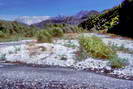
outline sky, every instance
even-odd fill
[[[72,15],[82,10],[93,10],[102,11],[102,10],[111,8],[121,3],[123,1],[121,0],[0,0],[0,17],[4,17],[4,16],[9,18],[20,16],[49,16],[66,15]]]

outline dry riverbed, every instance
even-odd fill
[[[127,80],[118,79],[102,75],[96,74],[91,72],[79,70],[77,70],[73,68],[54,67],[46,66],[36,67],[36,66],[17,64],[4,63],[0,63],[1,67],[0,68],[0,89],[132,89],[133,85],[133,81]]]
[[[88,36],[92,36],[94,35],[99,37],[102,38],[103,42],[107,44],[108,45],[114,45],[118,47],[118,48],[120,47],[122,48],[117,51],[117,55],[121,58],[127,59],[126,60],[128,64],[124,67],[119,69],[114,69],[110,67],[109,62],[108,60],[95,59],[90,57],[87,58],[81,61],[77,60],[76,58],[77,58],[75,53],[79,50],[79,43],[77,39],[76,39],[80,34],[76,34],[75,37],[71,38],[72,39],[63,38],[54,40],[54,42],[52,43],[36,43],[36,41],[32,41],[24,44],[21,44],[13,45],[13,41],[11,46],[10,43],[6,46],[4,46],[3,47],[4,43],[0,43],[3,44],[1,47],[0,45],[0,57],[1,61],[10,62],[22,63],[40,65],[48,65],[52,66],[69,67],[74,68],[80,70],[86,70],[96,72],[101,74],[105,74],[111,76],[119,78],[130,79],[128,80],[133,80],[133,40],[125,39],[124,39],[121,37],[112,38],[111,36],[107,35],[98,34],[92,33],[83,33],[83,35]]]

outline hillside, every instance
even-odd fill
[[[111,33],[120,34],[118,35],[133,37],[132,31],[133,27],[133,13],[130,12],[133,10],[133,0],[126,0],[121,4],[121,8],[119,10],[119,24],[108,30],[110,31],[107,32]]]
[[[93,28],[97,30],[102,30],[107,28],[111,28],[111,25],[110,25],[113,19],[118,18],[119,14],[119,10],[120,6],[117,6],[111,9],[105,10],[101,13],[101,14],[89,17],[87,20],[79,24],[79,26],[83,27],[85,29],[91,30]],[[111,24],[113,25],[116,23]]]
[[[80,26],[86,29],[91,30],[91,29],[100,30],[108,29],[107,33],[108,32],[109,33],[113,33],[124,36],[133,37],[132,32],[132,30],[131,30],[133,27],[132,28],[133,24],[133,14],[131,12],[133,8],[133,0],[125,0],[122,4],[111,9],[107,10],[105,10],[102,14],[95,16],[91,17],[85,21],[80,24],[79,26]]]

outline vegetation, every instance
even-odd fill
[[[79,56],[80,58],[84,58],[87,57],[83,54],[87,54],[87,56],[90,56],[94,58],[104,59],[108,59],[110,61],[112,68],[123,68],[121,67],[125,66],[125,62],[121,60],[124,60],[119,58],[118,57],[115,51],[116,50],[111,49],[110,47],[103,43],[101,39],[95,36],[89,37],[82,36],[79,38],[80,48],[81,46],[80,50],[80,54]]]
[[[62,24],[46,24],[48,25],[44,28],[49,30],[54,29],[59,29],[63,31],[65,33],[78,33],[86,31],[86,30],[81,27],[76,26],[76,25]]]
[[[50,31],[44,30],[40,31],[37,33],[37,38],[38,42],[46,42],[51,43],[53,39],[51,33],[50,35]]]
[[[133,25],[133,14],[131,12],[133,8],[133,0],[124,0],[120,5],[110,9],[102,11],[104,12],[99,15],[94,15],[88,18],[87,20],[80,23],[79,26],[84,28],[85,29],[90,30],[94,29],[100,31],[98,30],[102,30],[107,29],[107,32],[110,33],[116,34],[124,36],[133,37],[132,33]]]
[[[124,36],[133,37],[132,33],[133,25],[133,13],[131,13],[131,12],[133,8],[133,0],[124,0],[122,4],[120,5],[119,12],[119,23],[120,24],[116,25],[110,29],[109,30],[109,31],[107,32],[112,33]]]
[[[87,37],[83,36],[79,38],[79,41],[81,46],[85,51],[86,49],[86,51],[90,57],[91,56],[95,58],[106,59],[112,58],[115,54],[116,55],[115,51],[114,51],[109,47],[103,43],[101,39],[95,36],[89,37]]]
[[[119,58],[117,57],[118,56],[114,57],[110,59],[110,63],[112,68],[120,68],[124,67],[127,63],[127,60]]]
[[[38,42],[52,42],[53,39],[59,37],[63,37],[64,35],[64,33],[77,33],[87,31],[85,30],[84,29],[77,26],[73,26],[65,24],[48,24],[50,25],[46,25],[48,26],[44,29],[40,31],[38,31],[37,38]]]
[[[122,45],[118,46],[117,44],[109,43],[109,45],[113,50],[118,51],[125,52],[126,53],[133,54],[133,51],[128,48],[125,48],[124,45]]]
[[[55,37],[62,37],[64,33],[63,32],[61,28],[54,28],[52,31],[52,36]]]
[[[42,30],[33,26],[28,26],[24,24],[19,23],[14,21],[15,22],[5,21],[0,21],[0,40],[1,42],[6,41],[15,41],[24,39],[37,37],[38,42],[52,42],[52,39],[55,37],[62,37],[64,33],[76,33],[84,31],[83,29],[79,27],[66,24],[47,24],[47,27],[46,25],[45,29]]]
[[[27,38],[34,37],[35,34],[37,30],[38,29],[34,27],[30,27],[24,24],[19,23],[14,21],[15,22],[5,21],[0,21],[0,41],[7,41],[18,40],[22,40],[23,38]]]
[[[101,14],[100,15],[96,15],[89,17],[86,21],[82,22],[79,26],[83,27],[85,29],[92,30],[90,29],[95,28],[97,30],[109,29],[109,28],[113,27],[113,26],[118,24],[119,18],[118,20],[119,10],[120,6],[118,6],[111,9],[107,10],[106,10]]]

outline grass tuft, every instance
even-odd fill
[[[79,42],[81,47],[82,48],[86,51],[88,55],[94,58],[107,59],[109,59],[113,57],[114,56],[116,56],[116,52],[111,49],[110,47],[103,43],[103,41],[99,38],[95,36],[89,37],[82,36],[79,38]]]
[[[125,59],[118,58],[117,55],[115,58],[114,56],[111,60],[110,58],[110,63],[112,68],[121,68],[128,64],[127,60]]]
[[[42,42],[46,43],[44,42],[48,43],[51,43],[52,41],[52,37],[48,30],[41,30],[43,31],[39,31],[37,34],[37,41],[40,43],[44,43]]]
[[[89,37],[81,36],[79,39],[80,46],[82,51],[80,51],[79,55],[80,53],[79,57],[82,58],[86,57],[85,54],[88,56],[92,57],[93,58],[104,59],[108,59],[110,62],[112,68],[120,68],[124,67],[127,63],[127,60],[119,58],[116,53],[117,52],[109,47],[111,46],[106,45],[101,39],[95,36]]]

